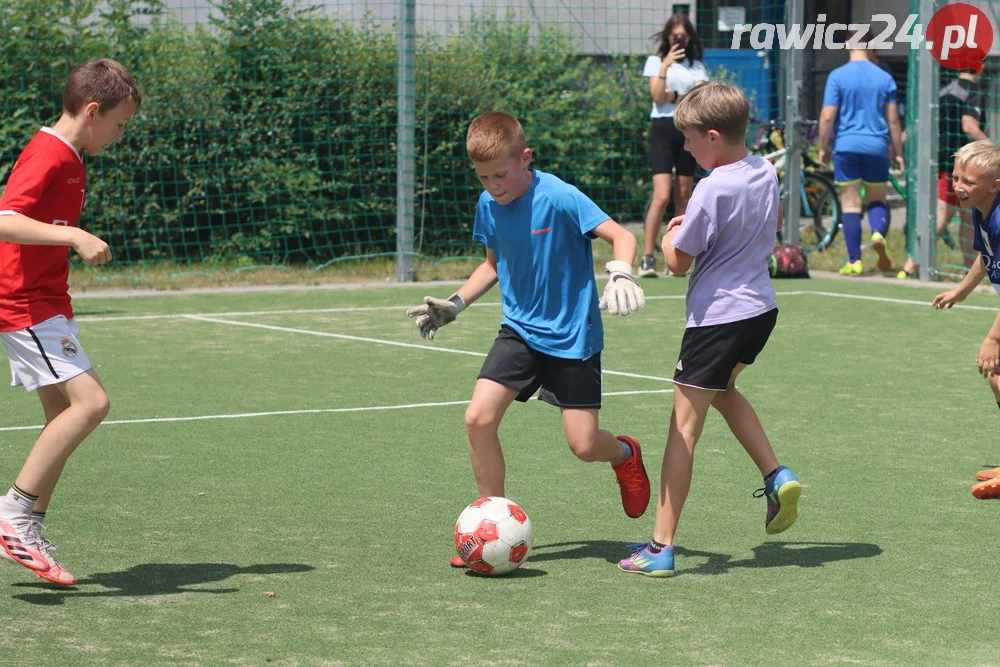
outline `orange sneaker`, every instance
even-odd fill
[[[976,473],[976,477],[977,481],[985,481],[994,479],[1000,476],[1000,467],[994,468],[982,470]]]
[[[456,568],[466,568],[468,567],[464,560],[459,556],[455,555],[450,561],[450,566]]]
[[[47,570],[36,572],[37,576],[56,585],[71,587],[77,585],[77,580],[74,575],[64,568],[54,557],[52,553],[57,547],[41,534],[45,526],[39,521],[33,520],[30,528],[36,545],[40,553],[47,561],[49,566]]]
[[[972,495],[978,499],[995,499],[1000,498],[1000,478],[988,480],[979,482],[972,487]]]
[[[628,436],[621,435],[616,438],[626,443],[632,448],[632,454],[622,462],[612,467],[620,487],[622,505],[627,515],[631,518],[638,518],[644,513],[648,505],[651,493],[649,480],[643,463],[640,445],[635,439]]]

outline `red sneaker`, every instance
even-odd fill
[[[620,487],[622,504],[626,514],[631,518],[639,518],[647,508],[651,493],[649,480],[643,463],[640,445],[635,439],[628,436],[620,435],[618,439],[627,443],[632,448],[632,455],[620,463],[612,466]]]
[[[989,468],[991,469],[982,470],[976,473],[976,477],[977,481],[986,481],[994,479],[1000,476],[1000,468]]]
[[[995,499],[1000,498],[1000,478],[996,478],[989,480],[983,481],[976,484],[972,487],[972,495],[978,499]]]
[[[456,568],[466,568],[468,567],[464,560],[459,556],[455,555],[450,561],[450,566]]]

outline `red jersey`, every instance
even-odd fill
[[[86,198],[86,171],[80,154],[67,140],[48,128],[42,128],[23,150],[14,166],[0,201],[0,214],[18,213],[42,222],[76,227]],[[27,328],[57,315],[73,316],[68,287],[69,261],[67,248],[62,246],[22,245],[0,241],[0,331],[13,331]]]

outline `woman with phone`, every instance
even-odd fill
[[[645,241],[639,276],[656,277],[656,254],[657,242],[664,215],[673,191],[675,215],[683,215],[693,190],[693,180],[696,164],[694,157],[683,148],[684,136],[674,127],[673,118],[674,110],[679,100],[698,84],[709,80],[708,73],[702,60],[703,49],[695,28],[686,14],[673,14],[662,29],[651,38],[658,43],[656,54],[648,57],[642,75],[649,78],[652,101],[650,140],[650,162],[654,191],[645,221]],[[674,172],[677,178],[676,192],[673,187]]]

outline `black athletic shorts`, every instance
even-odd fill
[[[674,125],[673,117],[652,118],[650,133],[650,166],[653,174],[672,174],[675,170],[677,176],[693,176],[695,172],[696,162],[692,154],[684,149],[684,136]]]
[[[717,325],[687,328],[684,334],[674,377],[676,384],[721,391],[727,388],[732,373],[738,364],[752,365],[765,346],[776,323],[778,311],[777,308],[749,319]]]
[[[517,401],[528,401],[541,387],[540,399],[558,407],[583,409],[600,408],[602,388],[600,352],[586,359],[564,359],[548,355],[530,348],[520,335],[509,326],[502,326],[477,378],[491,380],[518,391]]]

